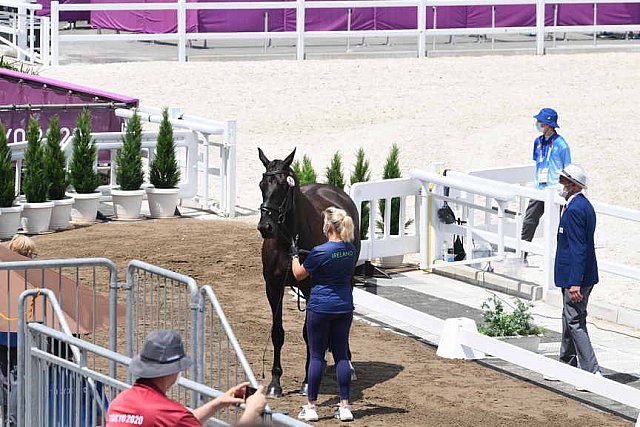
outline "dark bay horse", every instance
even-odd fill
[[[343,209],[353,218],[355,243],[358,255],[360,251],[359,226],[359,216],[356,206],[348,195],[342,190],[332,185],[322,184],[311,184],[300,187],[298,181],[291,168],[295,153],[295,149],[283,160],[268,160],[259,147],[259,157],[266,169],[260,183],[263,201],[260,207],[261,213],[258,229],[264,239],[262,249],[263,274],[266,284],[266,291],[272,314],[272,326],[271,335],[274,352],[272,371],[272,379],[266,392],[271,396],[282,397],[282,389],[280,379],[282,374],[281,355],[285,334],[282,324],[282,308],[284,291],[287,286],[296,286],[306,300],[309,296],[312,283],[309,278],[301,282],[296,281],[291,270],[290,250],[292,239],[297,239],[298,247],[302,250],[310,250],[315,246],[325,242],[321,212],[328,207],[335,206]],[[303,389],[305,389],[310,356],[307,338],[305,321],[303,336],[307,345],[307,351]]]

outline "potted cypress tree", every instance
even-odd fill
[[[38,234],[49,229],[51,214],[54,204],[47,200],[50,185],[46,175],[44,160],[44,149],[41,138],[41,130],[37,120],[33,117],[30,117],[27,129],[27,147],[25,153],[25,162],[26,168],[23,175],[23,189],[26,200],[23,204],[22,217],[22,227],[24,232],[31,234]]]
[[[174,216],[178,198],[179,188],[177,187],[180,179],[180,173],[175,155],[175,143],[173,135],[173,129],[168,117],[168,112],[166,108],[162,112],[163,117],[160,126],[154,157],[150,165],[150,169],[149,180],[153,187],[146,188],[150,212],[152,218],[165,218]]]
[[[16,198],[15,185],[15,173],[12,166],[11,157],[11,151],[9,148],[6,137],[6,129],[0,122],[0,239],[7,239],[12,237],[17,232],[20,225],[20,215],[22,210],[22,206],[13,206]]]
[[[341,155],[339,151],[337,151],[332,158],[330,165],[326,169],[325,176],[326,174],[327,183],[335,186],[341,189],[344,189],[345,183],[344,177],[342,169],[342,160]]]
[[[354,170],[350,178],[351,185],[360,182],[368,182],[371,176],[370,172],[369,161],[366,159],[364,150],[362,147],[358,149],[356,156],[356,163],[354,167]],[[369,225],[369,215],[370,211],[369,202],[363,202],[362,206],[360,222],[360,240],[367,240]]]
[[[84,109],[79,116],[74,130],[72,152],[72,156],[68,166],[69,172],[69,182],[75,191],[67,194],[75,199],[72,212],[72,219],[79,223],[93,223],[96,218],[98,205],[101,193],[97,189],[100,184],[100,177],[95,169],[95,165],[97,156],[97,150],[95,142],[91,135],[91,118],[88,110]]]
[[[49,129],[47,133],[47,142],[45,148],[45,173],[50,184],[48,196],[54,205],[51,216],[50,225],[50,230],[60,230],[68,228],[71,216],[71,210],[75,199],[66,196],[67,180],[66,181],[65,158],[60,145],[61,136],[58,116],[54,115],[51,119],[49,125]]]
[[[299,185],[301,186],[317,182],[317,175],[314,169],[310,159],[307,155],[303,156],[302,164],[297,160],[293,162],[292,168],[295,175],[298,179]]]
[[[128,220],[140,218],[141,206],[145,191],[140,189],[144,179],[144,173],[142,167],[141,142],[142,136],[142,127],[140,118],[138,114],[134,114],[127,122],[125,135],[123,137],[123,145],[116,157],[116,181],[120,189],[112,189],[111,191],[115,214],[118,219],[123,219]]]
[[[383,179],[394,179],[401,178],[399,160],[400,150],[398,145],[394,143],[390,151],[385,163],[383,175]],[[399,235],[413,221],[407,221],[401,231],[400,226],[400,198],[391,198],[390,215],[390,226],[389,235]],[[380,260],[380,264],[384,267],[397,267],[403,262],[403,255],[392,256],[384,257]],[[384,232],[384,223],[386,208],[386,199],[381,199],[378,204],[380,219],[377,223],[378,228]]]

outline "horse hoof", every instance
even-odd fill
[[[269,387],[267,391],[267,396],[271,398],[280,398],[283,396],[282,389],[280,386],[272,386],[274,385],[270,386]]]
[[[308,384],[304,382],[299,391],[299,394],[303,396],[307,396],[308,392]]]

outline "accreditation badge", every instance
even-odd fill
[[[539,171],[538,176],[538,180],[539,184],[547,184],[549,181],[549,169],[547,168],[541,168]]]

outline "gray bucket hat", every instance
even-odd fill
[[[157,378],[177,373],[188,369],[192,364],[191,358],[186,355],[184,349],[180,335],[175,330],[155,330],[148,334],[145,339],[141,353],[133,358],[129,367],[129,372],[134,376],[140,378]]]

